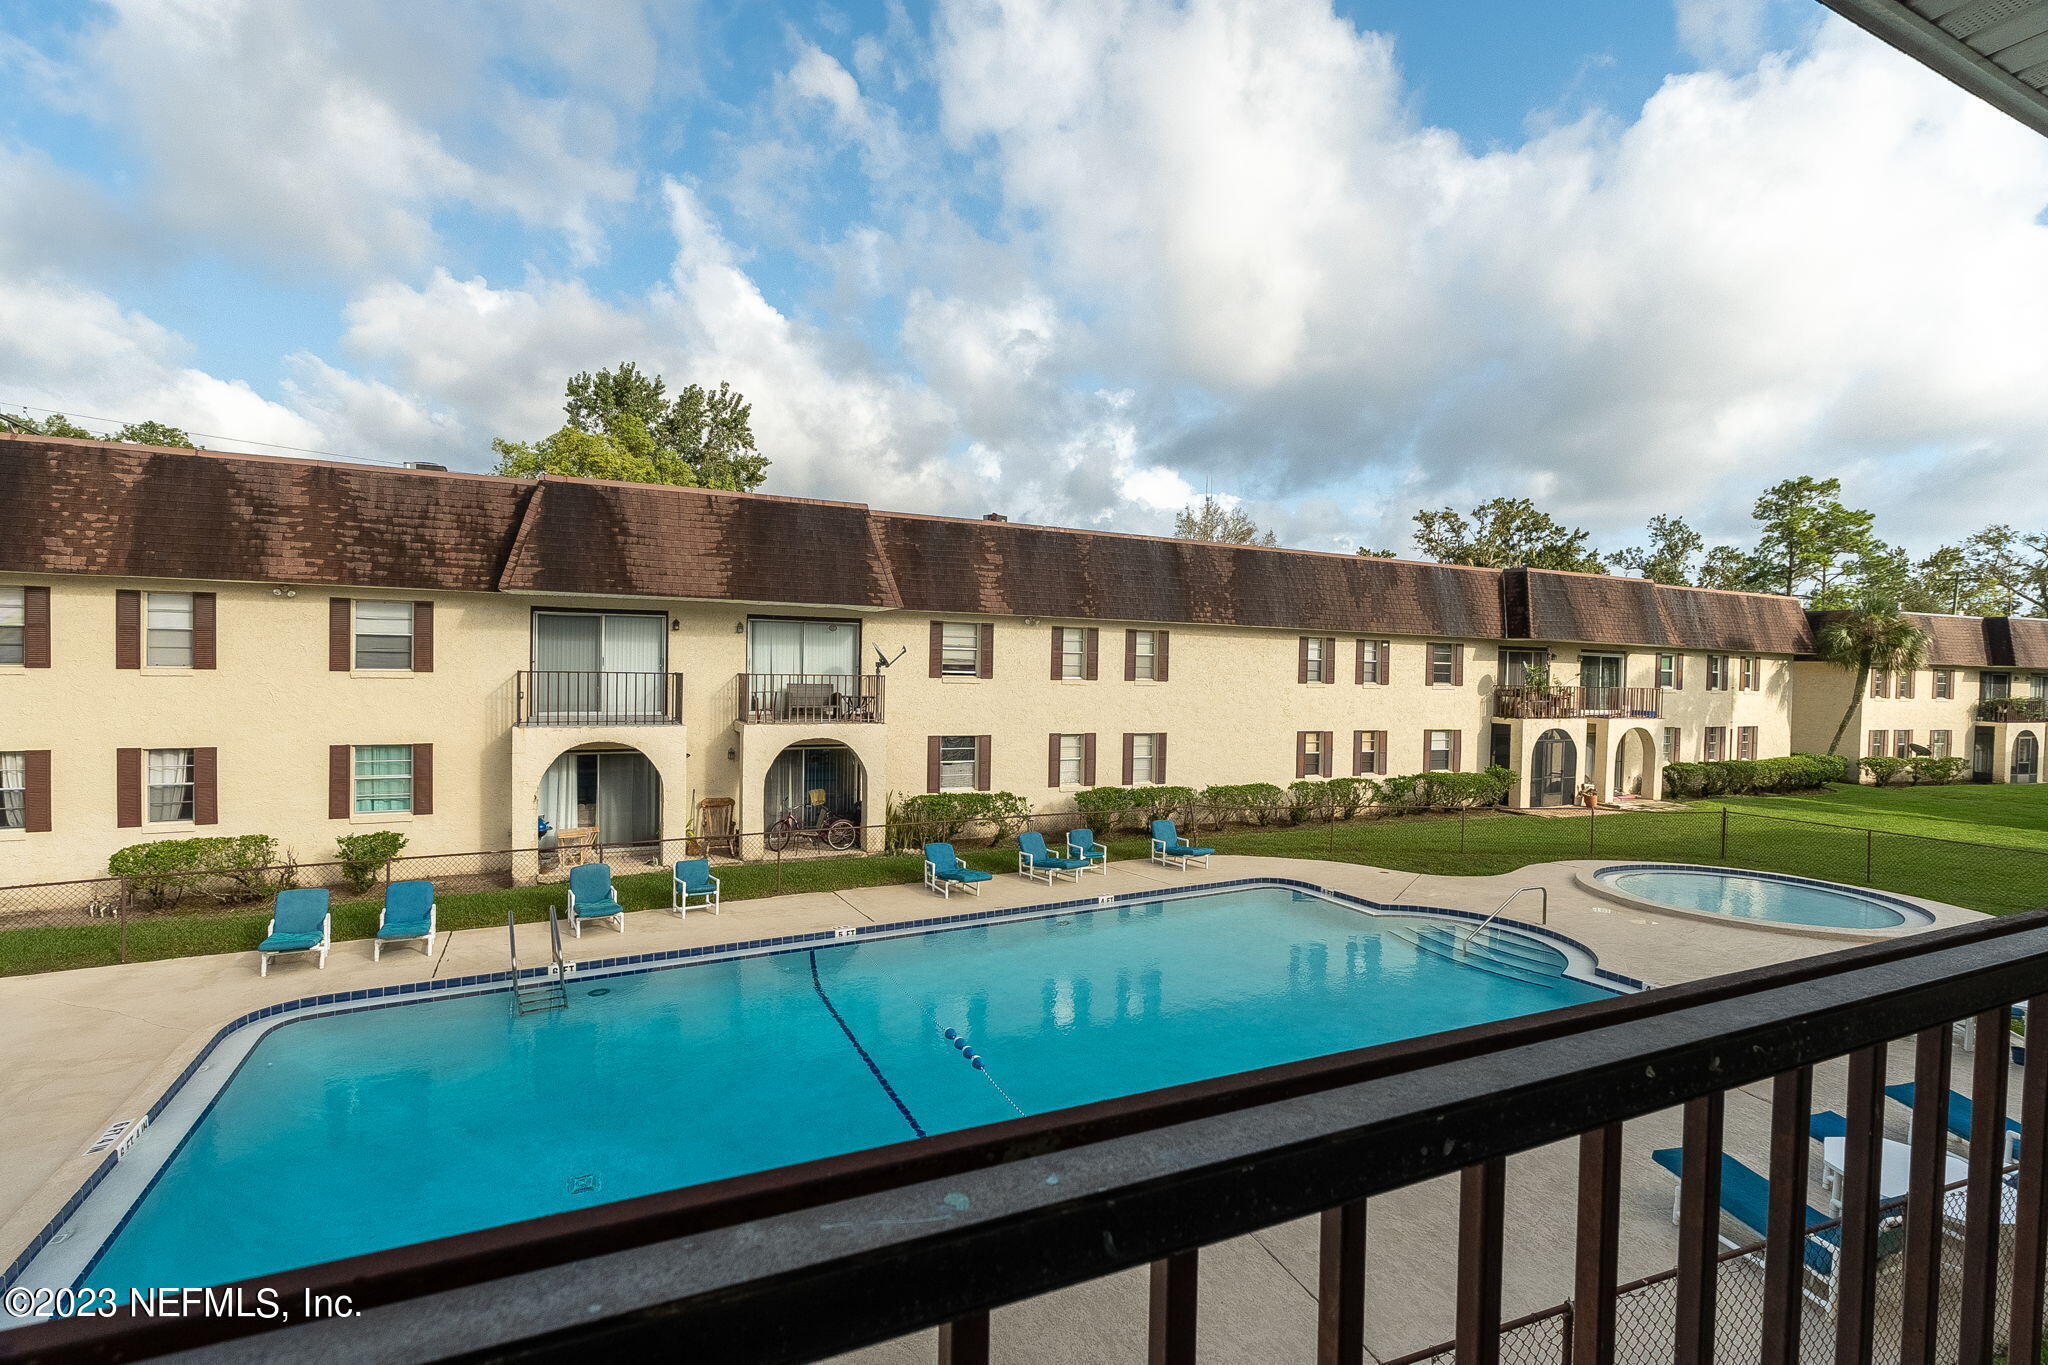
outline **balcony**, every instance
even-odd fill
[[[737,680],[738,719],[742,724],[771,723],[833,724],[842,723],[880,723],[883,719],[884,675],[741,673]]]
[[[1990,723],[2011,722],[2048,723],[2048,698],[2031,696],[1988,698],[1978,701],[1975,706],[1975,717],[1978,721]]]
[[[1661,712],[1661,689],[1652,687],[1592,687],[1518,684],[1496,687],[1494,694],[1494,714],[1501,718],[1542,719],[1604,718],[1656,718]]]
[[[516,676],[516,724],[527,726],[669,725],[682,723],[683,675],[679,673],[568,671],[520,671]]]

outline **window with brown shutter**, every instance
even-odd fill
[[[329,746],[328,791],[328,819],[348,819],[352,808],[352,745],[337,744]]]
[[[1298,642],[1298,656],[1297,683],[1304,684],[1309,681],[1310,655],[1310,642],[1308,637],[1299,637]]]
[[[1313,742],[1317,732],[1297,732],[1296,760],[1294,775],[1297,779],[1309,777],[1314,759]]]
[[[424,673],[434,671],[434,603],[428,601],[414,602],[413,672]]]
[[[141,594],[138,590],[117,590],[115,594],[115,668],[125,670],[142,667]]]
[[[193,824],[198,825],[210,825],[218,823],[218,789],[217,748],[192,749],[193,809]]]
[[[1898,672],[1897,678],[1896,695],[1903,699],[1910,699],[1915,695],[1914,671],[1909,669]]]
[[[1384,775],[1388,770],[1388,732],[1383,730],[1363,730],[1355,732],[1354,775]]]
[[[27,833],[49,832],[52,828],[51,750],[28,750],[21,753],[23,785],[22,829]]]
[[[417,815],[429,815],[433,813],[434,782],[432,744],[416,744],[412,747],[412,814]]]
[[[142,796],[143,792],[142,753],[141,748],[118,748],[116,755],[117,804],[117,826],[123,828],[141,827],[142,822]]]
[[[350,598],[330,598],[329,631],[329,671],[347,672],[351,670],[353,646],[353,604]]]
[[[41,669],[51,667],[51,635],[50,590],[47,586],[29,586],[22,589],[23,627],[21,661],[24,668]]]
[[[1874,698],[1885,698],[1888,694],[1889,673],[1879,668],[1871,673],[1869,681],[1869,697]]]

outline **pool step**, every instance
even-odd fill
[[[1435,925],[1401,925],[1390,928],[1394,936],[1431,955],[1521,982],[1553,988],[1562,976],[1565,960],[1561,953],[1546,956],[1544,948],[1488,929],[1475,934],[1472,929]]]

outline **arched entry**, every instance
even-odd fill
[[[1647,730],[1637,726],[1621,736],[1615,747],[1610,797],[1653,797],[1657,794],[1655,741]]]
[[[2013,743],[2010,780],[2015,783],[2035,783],[2039,781],[2040,763],[2040,746],[2037,736],[2031,731],[2023,731],[2016,736]]]
[[[1577,784],[1577,748],[1566,730],[1554,728],[1543,733],[1534,746],[1532,761],[1530,800],[1532,806],[1568,805],[1573,801]]]
[[[763,828],[772,832],[780,829],[794,832],[794,841],[825,843],[827,833],[832,832],[831,847],[853,847],[853,842],[845,837],[849,826],[855,830],[865,823],[865,769],[859,758],[849,746],[834,740],[815,739],[796,742],[783,749],[769,765],[763,789]]]
[[[555,841],[621,845],[656,843],[661,839],[662,779],[654,764],[639,750],[617,744],[593,744],[565,751],[546,769],[538,788],[538,808]]]

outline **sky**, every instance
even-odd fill
[[[1889,538],[1923,551],[1995,520],[2042,527],[2048,407],[2048,143],[1807,0],[1467,0],[961,0],[767,4],[613,0],[128,0],[92,5],[0,0],[0,407],[64,411],[89,427],[158,418],[225,448],[489,468],[492,438],[535,440],[557,427],[566,377],[630,359],[678,384],[730,382],[748,396],[772,491],[906,509],[1156,533],[1205,492],[1237,502],[1291,546],[1408,548],[1414,510],[1526,495],[1612,550],[1639,541],[1649,516],[1680,513],[1717,543],[1742,537],[1757,492],[1796,473],[1838,477]]]

